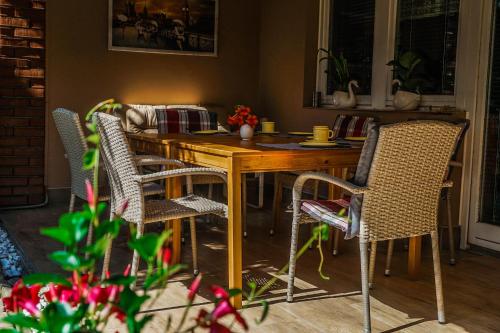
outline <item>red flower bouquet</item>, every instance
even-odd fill
[[[252,113],[251,108],[243,105],[238,105],[235,109],[235,114],[231,116],[228,116],[227,122],[229,126],[234,129],[239,129],[242,125],[247,124],[253,128],[258,124],[258,119],[256,115]]]

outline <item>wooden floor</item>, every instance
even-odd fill
[[[476,253],[460,252],[457,266],[453,267],[446,264],[447,252],[442,253],[446,313],[448,323],[444,325],[437,324],[430,246],[429,240],[424,240],[422,280],[410,281],[406,274],[406,256],[401,243],[396,244],[392,277],[383,277],[385,244],[381,244],[376,269],[375,286],[371,293],[373,332],[500,332],[500,259]],[[286,276],[282,276],[265,297],[272,303],[268,319],[258,328],[254,322],[261,310],[258,306],[243,311],[254,332],[360,332],[362,328],[359,263],[357,241],[345,242],[340,256],[326,255],[325,272],[330,277],[329,281],[322,280],[317,272],[319,257],[316,251],[308,251],[297,265],[296,301],[290,304],[285,301]],[[244,244],[244,279],[262,284],[287,263],[289,250],[290,217],[286,216],[274,237],[268,235],[271,213],[267,206],[264,210],[249,209],[249,235]],[[57,244],[39,235],[38,228],[56,224],[57,217],[66,210],[68,200],[52,200],[48,207],[38,209],[0,212],[1,219],[20,244],[28,258],[40,272],[49,272],[58,269],[46,258],[47,254],[56,249]],[[200,256],[200,269],[205,275],[205,286],[215,283],[226,284],[226,246],[225,225],[222,220],[198,223],[198,236]],[[147,311],[157,314],[148,332],[162,332],[169,313],[177,320],[185,303],[186,291],[192,279],[188,272],[180,275]],[[121,271],[131,259],[131,253],[126,250],[126,237],[122,236],[115,244],[112,258],[112,270]],[[203,289],[191,317],[195,316],[196,308],[205,306],[210,300],[209,291]],[[184,263],[191,264],[190,242],[185,243],[182,256]],[[150,225],[149,231],[159,230],[157,226]],[[303,240],[307,235],[307,226],[302,232]]]

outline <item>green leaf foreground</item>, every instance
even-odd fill
[[[50,303],[42,312],[40,323],[44,332],[57,333],[77,332],[80,328],[80,323],[86,314],[87,306],[81,305],[76,309],[72,309],[69,304],[57,302],[55,303]]]
[[[23,282],[26,286],[30,286],[38,284],[46,285],[51,283],[68,287],[71,287],[72,285],[70,281],[62,275],[56,274],[34,273],[36,274],[31,274],[23,277]]]
[[[94,167],[98,162],[98,157],[97,150],[93,148],[91,148],[87,150],[83,157],[83,169],[86,170],[90,170],[94,168]]]
[[[128,286],[135,282],[136,281],[136,277],[131,276],[115,275],[109,278],[104,280],[103,283],[105,285],[113,285],[124,286]]]
[[[92,260],[83,258],[73,253],[66,251],[56,251],[49,255],[49,258],[61,266],[64,270],[71,271],[75,271],[86,270],[91,267],[94,263]]]
[[[128,243],[130,248],[136,250],[142,259],[147,262],[151,262],[155,258],[165,242],[170,236],[172,232],[170,231],[165,231],[159,235],[154,233],[144,235],[140,238],[131,240]]]
[[[259,324],[260,324],[265,321],[269,313],[269,303],[265,300],[263,300],[259,303],[262,305],[263,309],[261,315],[262,316],[258,319],[256,319],[256,323]]]
[[[42,329],[42,325],[34,318],[30,316],[28,316],[22,313],[15,313],[17,314],[12,314],[7,316],[2,319],[3,322],[7,323],[23,328],[27,328],[36,330],[41,331]]]

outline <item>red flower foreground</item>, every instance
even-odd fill
[[[216,307],[210,313],[203,309],[200,310],[196,319],[197,323],[200,327],[209,329],[209,333],[230,333],[232,330],[224,325],[218,321],[228,315],[233,315],[235,319],[247,332],[248,326],[245,320],[232,305],[229,300],[230,296],[226,290],[219,286],[213,285],[211,287],[211,291],[218,301]]]
[[[123,288],[122,286],[114,285],[100,285],[97,278],[90,279],[88,273],[78,277],[76,273],[68,280],[73,285],[67,286],[53,283],[49,284],[49,290],[43,294],[48,303],[59,302],[66,303],[73,307],[77,307],[80,304],[88,304],[94,307],[98,305],[104,305],[109,308],[108,313],[115,314],[117,318],[123,322],[125,318],[125,312],[115,305],[118,301],[119,295]],[[38,317],[40,313],[38,306],[40,302],[40,298],[39,294],[41,287],[39,284],[27,287],[20,278],[13,287],[11,296],[2,299],[6,311],[12,313],[24,310],[28,311],[33,316]],[[130,268],[126,268],[124,275],[128,276]]]
[[[13,287],[12,292],[10,297],[4,297],[2,300],[5,308],[7,312],[18,312],[22,310],[26,310],[33,316],[38,316],[40,312],[37,306],[40,301],[39,292],[41,288],[40,284],[28,287],[23,284],[22,278],[15,283]]]

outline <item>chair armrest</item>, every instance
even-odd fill
[[[181,168],[185,168],[186,167],[184,163],[178,160],[171,159],[167,159],[159,156],[151,155],[137,155],[133,157],[133,158],[137,166],[146,166],[157,165],[172,166],[176,166]]]
[[[452,159],[449,163],[449,166],[452,167],[462,167],[462,162],[457,161],[453,160]]]
[[[185,176],[204,176],[202,175],[211,176],[217,176],[224,180],[224,182],[227,182],[227,177],[224,171],[212,168],[183,168],[181,169],[177,169],[158,172],[145,175],[138,175],[134,176],[134,180],[138,182],[143,183],[152,182],[158,180],[171,178]]]
[[[343,189],[348,191],[353,194],[362,194],[368,191],[368,188],[355,185],[347,181],[334,176],[323,173],[317,172],[305,172],[299,176],[295,182],[294,187],[294,191],[302,192],[302,188],[305,182],[312,179],[326,182],[340,187]]]

